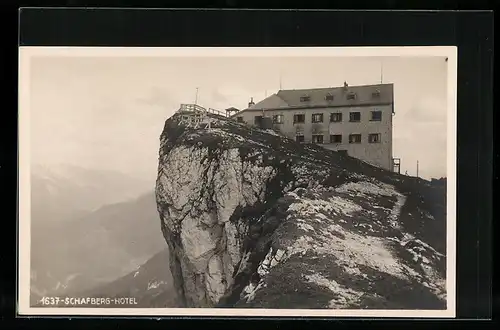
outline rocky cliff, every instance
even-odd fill
[[[162,231],[170,249],[170,266],[181,307],[339,308],[446,309],[445,277],[446,269],[446,217],[445,188],[432,185],[427,181],[382,170],[353,158],[309,144],[300,144],[270,131],[253,128],[216,116],[211,129],[197,129],[185,127],[177,113],[166,121],[161,138],[156,196]]]

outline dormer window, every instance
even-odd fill
[[[355,100],[356,98],[356,94],[354,93],[351,93],[347,94],[347,99],[350,100]]]
[[[305,96],[301,96],[300,99],[301,102],[306,102],[310,101],[310,96],[306,95]]]
[[[328,94],[325,96],[325,100],[328,101],[332,101],[334,100],[334,96],[332,94]]]
[[[380,96],[380,90],[376,89],[378,90],[376,90],[373,92],[372,93],[372,98],[379,98]]]

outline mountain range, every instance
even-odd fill
[[[31,180],[32,218],[31,223],[31,299],[33,304],[43,296],[50,294],[74,294],[84,292],[111,283],[135,270],[152,258],[153,263],[162,257],[155,256],[167,247],[161,232],[153,189],[145,182],[127,175],[110,171],[91,170],[72,166],[54,168],[36,167],[32,173]],[[146,268],[151,269],[150,262]]]
[[[61,220],[65,221],[82,217],[86,213],[92,212],[105,205],[126,201],[136,197],[151,190],[151,182],[118,172],[107,170],[88,169],[69,164],[55,165],[42,165],[34,164],[31,169],[31,203],[32,223],[36,224],[40,223],[53,222]]]
[[[133,297],[136,303],[133,307],[140,308],[157,308],[176,307],[177,303],[175,290],[172,284],[173,279],[169,267],[169,254],[168,249],[164,249],[156,254],[146,262],[135,270],[120,278],[110,283],[106,283],[79,295],[85,297],[108,298],[122,298]],[[120,304],[112,303],[103,307],[121,307]]]

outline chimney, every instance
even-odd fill
[[[250,107],[256,104],[253,102],[253,97],[251,97],[251,99],[249,103],[248,104],[249,109]]]
[[[347,89],[348,85],[346,81],[344,81],[344,88]]]

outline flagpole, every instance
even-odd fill
[[[383,61],[381,61],[380,70],[380,84],[384,83],[383,82]]]
[[[281,91],[282,87],[282,71],[280,68],[279,77],[279,88]]]

